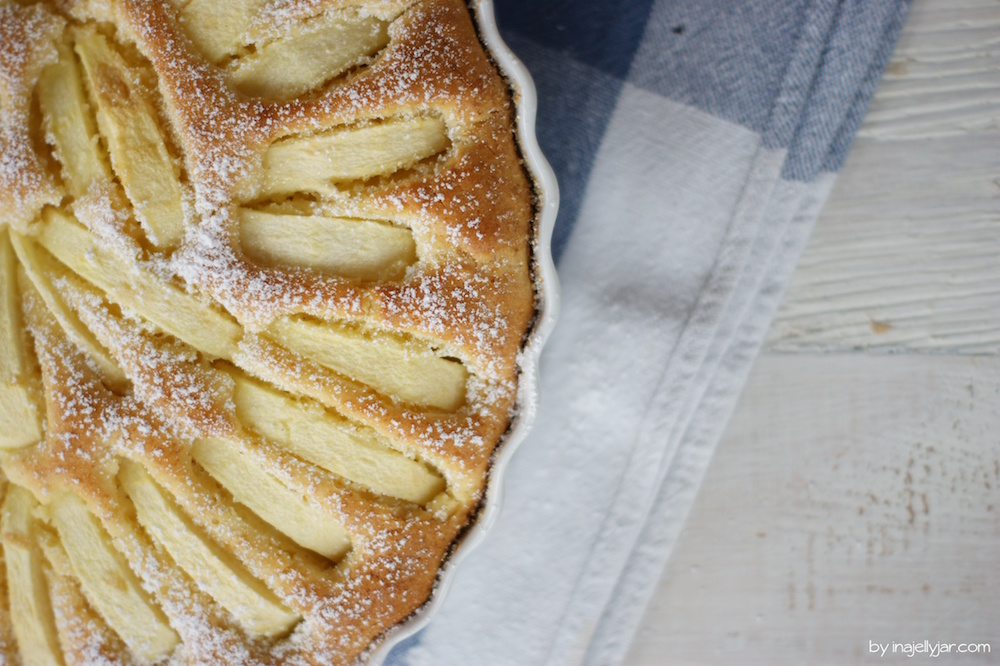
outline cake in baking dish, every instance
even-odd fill
[[[491,457],[517,409],[518,357],[536,309],[531,260],[534,199],[514,141],[510,92],[481,46],[469,10],[461,0],[71,0],[0,2],[0,438],[2,562],[0,569],[0,655],[26,664],[165,663],[352,663],[427,601],[449,550],[469,524],[482,497]]]

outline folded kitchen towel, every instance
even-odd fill
[[[495,0],[501,34],[530,69],[538,89],[538,138],[560,181],[562,204],[552,243],[562,286],[561,319],[541,359],[541,403],[536,425],[507,468],[503,510],[486,541],[464,561],[439,612],[427,628],[398,646],[386,662],[399,665],[620,664],[678,535],[782,293],[885,66],[907,10],[905,0],[661,0]]]

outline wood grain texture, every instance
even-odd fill
[[[936,663],[980,664],[1000,662],[1000,484],[1000,412],[994,408],[1000,398],[1000,359],[953,356],[878,356],[850,355],[765,355],[759,359],[726,436],[722,440],[688,522],[669,563],[626,663],[632,666],[676,664],[864,664],[879,660],[868,653],[869,642],[990,642],[992,654],[937,659]]]
[[[989,642],[991,653],[933,658],[939,664],[1000,663],[1000,311],[1000,3],[996,0],[917,0],[873,104],[803,257],[685,527],[626,660],[628,666],[676,664],[871,664],[883,660],[868,651],[874,642]],[[885,657],[889,662],[915,663],[899,653]]]
[[[768,337],[767,349],[775,351],[846,351],[854,349],[983,354],[1000,354],[1000,4],[995,0],[928,0],[916,3],[856,142],[804,254]]]
[[[996,132],[1000,127],[1000,7],[995,0],[971,0],[964,2],[947,2],[940,0],[923,0],[915,3],[902,36],[882,80],[875,100],[865,118],[865,125],[858,134],[859,138],[894,139],[922,139],[966,134],[972,132]]]

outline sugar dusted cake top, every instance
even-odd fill
[[[39,662],[352,663],[428,599],[444,559],[479,505],[492,456],[516,409],[518,358],[536,308],[530,261],[534,211],[532,193],[514,141],[510,92],[483,50],[466,6],[457,0],[354,1],[202,0],[153,2],[0,3],[0,388],[3,559],[0,652]]]

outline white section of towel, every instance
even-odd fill
[[[625,656],[660,575],[677,540],[715,448],[729,418],[796,263],[836,178],[826,173],[810,184],[779,181],[765,211],[765,222],[752,250],[744,271],[684,403],[669,446],[677,451],[662,481],[640,535],[607,605],[603,608],[600,623],[581,662],[590,665],[621,663]]]
[[[671,358],[699,302],[706,309],[706,287],[714,278],[718,290],[734,288],[739,271],[718,278],[720,256],[744,264],[753,240],[753,216],[733,234],[732,223],[763,172],[771,173],[771,188],[782,158],[778,151],[762,151],[758,135],[746,129],[626,84],[599,151],[580,217],[560,266],[563,297],[560,322],[542,358],[541,405],[535,429],[513,458],[506,474],[504,509],[486,541],[463,562],[439,613],[406,655],[406,663],[441,666],[564,663],[578,663],[643,526],[670,440],[666,429],[660,438],[649,436],[650,407],[658,391],[669,390]],[[727,299],[723,297],[702,320],[711,335]],[[593,578],[597,558],[615,563],[618,570]],[[644,485],[636,515],[629,514],[633,483]],[[620,515],[629,517],[622,540],[615,542]]]

